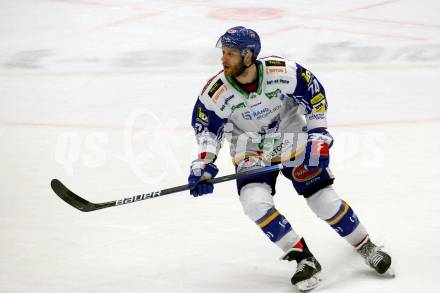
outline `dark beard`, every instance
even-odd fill
[[[227,75],[235,78],[241,75],[247,68],[244,63],[245,62],[242,62],[239,64],[231,70],[230,74]]]

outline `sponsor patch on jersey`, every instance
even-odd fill
[[[270,109],[266,107],[261,109],[260,109],[256,111],[254,111],[252,112],[252,116],[257,118],[270,112]]]
[[[314,96],[311,100],[311,104],[314,105],[320,102],[325,99],[325,97],[322,93],[318,93],[318,94]]]
[[[252,108],[262,104],[261,100],[260,102],[257,103],[249,106],[249,108]]]
[[[322,120],[326,119],[325,113],[311,113],[313,114],[309,114],[308,117],[309,120]],[[304,129],[306,130],[304,130],[302,131],[307,132],[307,129]]]
[[[295,181],[302,182],[308,181],[316,177],[321,173],[323,169],[321,168],[316,168],[311,171],[303,168],[305,167],[301,165],[293,169],[292,174]]]
[[[208,124],[209,122],[208,114],[207,116],[203,111],[202,107],[200,106],[198,107],[197,116],[197,120],[198,120],[204,124]]]
[[[287,68],[285,67],[276,67],[272,68],[266,68],[266,73],[287,73]]]
[[[274,108],[270,109],[266,107],[258,110],[252,111],[246,111],[242,113],[242,115],[243,119],[248,120],[256,119],[259,120],[263,119],[267,117],[271,114],[274,113],[282,108],[282,105],[276,105]]]
[[[315,113],[322,113],[326,110],[327,106],[326,108],[326,101],[324,100],[320,100],[322,101],[314,105],[313,106],[312,112]]]
[[[240,103],[235,105],[234,104],[231,108],[232,112],[240,108],[242,108],[246,107],[245,103],[243,102]]]
[[[281,92],[281,90],[280,89],[276,89],[275,91],[265,93],[265,95],[269,98],[267,99],[271,99],[278,96]]]
[[[200,94],[201,95],[203,95],[206,90],[214,79],[221,73],[224,71],[222,70],[220,71],[215,75],[208,80],[202,90]]]
[[[230,101],[230,100],[234,98],[235,95],[232,95],[228,97],[224,100],[224,104],[227,105]]]
[[[217,89],[217,91],[212,98],[212,100],[216,103],[217,103],[221,95],[225,93],[227,89],[226,85],[222,85],[218,91]]]
[[[275,60],[266,60],[265,63],[266,66],[271,67],[285,67],[286,65],[285,61]]]
[[[289,80],[281,79],[274,79],[272,80],[267,80],[266,83],[267,85],[276,84],[282,83],[283,84],[289,84],[290,82]]]
[[[222,83],[224,82],[220,79],[216,81],[212,86],[208,92],[208,96],[212,98],[217,91],[221,88],[224,83]]]
[[[243,113],[242,114],[243,119],[248,120],[252,120],[252,116],[250,112],[251,111],[246,111]]]

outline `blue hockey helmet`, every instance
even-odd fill
[[[261,49],[261,45],[259,36],[254,30],[246,28],[242,26],[239,26],[228,29],[218,40],[216,46],[218,48],[226,47],[231,48],[240,49],[241,55],[243,58],[249,49],[253,54],[253,61],[255,61]]]

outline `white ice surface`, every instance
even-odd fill
[[[330,130],[335,138],[331,166],[336,177],[335,188],[355,210],[375,241],[384,245],[393,257],[397,277],[393,279],[378,278],[336,233],[314,215],[285,179],[279,178],[275,200],[278,208],[305,238],[322,265],[324,284],[315,292],[439,292],[440,202],[439,157],[440,143],[438,97],[440,74],[440,3],[434,0],[344,1],[240,1],[176,0],[172,1],[72,0],[0,1],[0,197],[0,292],[4,293],[225,292],[295,292],[289,281],[295,265],[277,260],[281,253],[243,214],[232,182],[216,185],[214,195],[194,199],[187,193],[173,194],[131,205],[88,213],[80,213],[57,198],[48,184],[55,177],[91,201],[102,202],[185,183],[189,163],[195,155],[193,135],[189,123],[193,103],[205,81],[219,70],[220,52],[213,47],[218,37],[229,27],[240,24],[252,27],[260,33],[263,44],[262,55],[278,54],[295,60],[315,73],[325,86],[330,105],[329,112]],[[218,162],[222,175],[233,172],[225,145]]]

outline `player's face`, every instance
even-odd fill
[[[240,50],[238,49],[223,47],[223,53],[222,58],[221,58],[225,76],[237,77],[238,76],[244,71],[246,67],[243,61],[243,59],[240,53]]]

